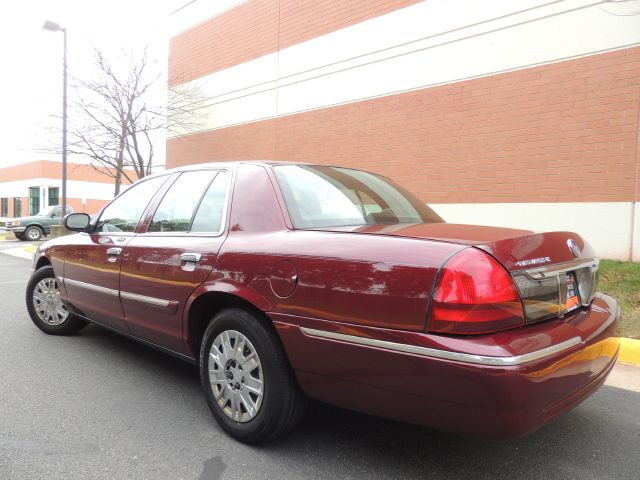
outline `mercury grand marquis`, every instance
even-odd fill
[[[199,365],[205,400],[218,423],[230,436],[247,443],[267,442],[289,431],[300,418],[308,398],[364,413],[472,436],[511,438],[529,434],[578,404],[602,384],[615,363],[619,346],[613,333],[621,311],[614,299],[597,291],[598,257],[582,236],[569,232],[534,233],[521,230],[447,223],[416,197],[384,177],[362,171],[331,166],[249,161],[198,165],[171,170],[140,180],[111,202],[93,219],[79,212],[65,216],[65,226],[74,233],[39,245],[26,293],[27,308],[35,325],[48,334],[72,334],[92,322]]]

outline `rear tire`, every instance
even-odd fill
[[[268,442],[285,434],[299,422],[306,405],[306,399],[299,387],[275,332],[270,327],[247,311],[235,308],[222,311],[212,319],[205,332],[201,346],[200,359],[201,380],[206,400],[213,415],[221,427],[232,437],[241,442],[252,444]]]
[[[87,325],[87,322],[74,315],[65,308],[60,299],[60,294],[52,266],[44,266],[36,271],[29,280],[26,291],[26,301],[29,314],[34,324],[45,333],[53,335],[66,335],[75,333]]]

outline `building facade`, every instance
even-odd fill
[[[32,215],[49,206],[61,204],[61,190],[62,164],[55,161],[41,160],[0,168],[0,219]],[[114,188],[113,179],[98,172],[89,165],[76,163],[67,163],[67,204],[76,212],[97,213],[114,195]]]
[[[167,166],[246,158],[306,161],[351,166],[387,175],[418,194],[449,222],[516,227],[534,230],[572,230],[584,235],[603,257],[640,260],[640,212],[636,207],[639,186],[640,58],[640,1],[468,0],[368,0],[362,1],[312,0],[180,0],[171,16],[173,32],[169,55],[170,88],[198,90],[206,99],[194,116],[194,127],[171,136],[167,144]]]

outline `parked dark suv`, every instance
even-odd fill
[[[16,218],[6,222],[5,226],[9,231],[13,232],[17,239],[22,241],[26,240],[30,240],[34,241],[39,240],[45,235],[49,235],[51,226],[62,224],[62,207],[58,206],[50,206],[40,211],[36,215]],[[73,209],[67,206],[66,213],[72,213]]]

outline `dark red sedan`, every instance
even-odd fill
[[[516,437],[530,433],[580,402],[602,384],[616,361],[619,345],[613,334],[621,312],[615,300],[596,291],[598,258],[582,237],[570,232],[536,233],[510,229],[448,224],[417,198],[382,176],[347,168],[270,162],[210,163],[169,171],[139,181],[105,207],[93,221],[85,213],[66,216],[67,228],[79,232],[44,243],[34,255],[34,271],[26,292],[27,307],[35,325],[49,334],[70,334],[93,322],[199,365],[205,397],[214,416],[225,431],[242,442],[266,442],[286,432],[300,419],[307,397],[370,414],[465,434],[496,437]]]

